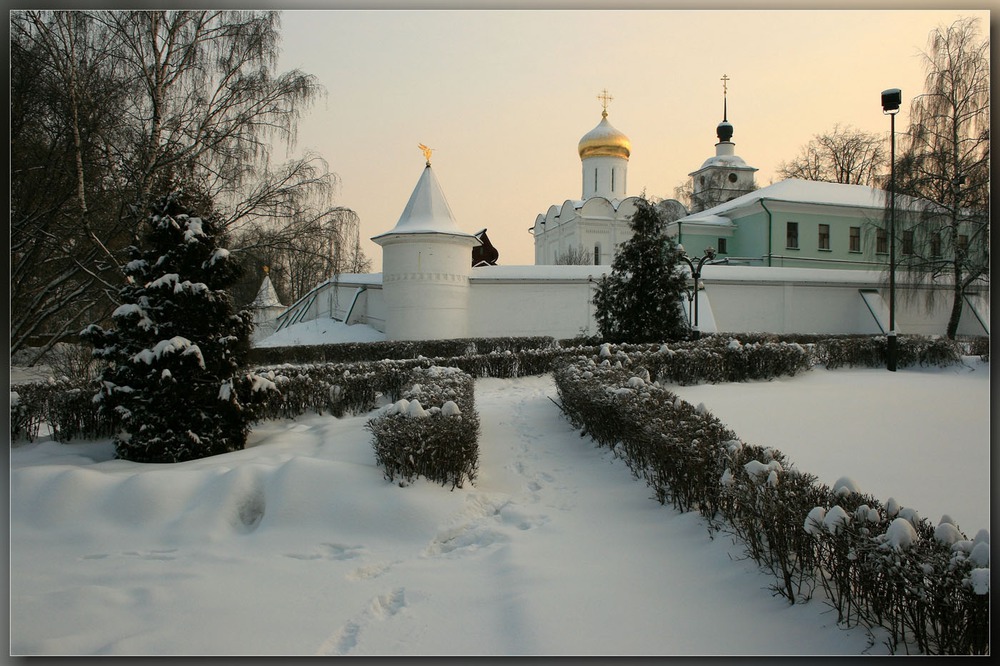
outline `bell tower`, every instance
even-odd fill
[[[747,165],[743,159],[735,154],[735,145],[731,140],[734,133],[733,125],[728,121],[727,92],[729,77],[725,75],[720,79],[723,83],[724,101],[723,120],[717,126],[716,154],[704,162],[700,169],[689,174],[692,179],[692,200],[691,213],[700,212],[755,190],[754,174],[758,169]]]

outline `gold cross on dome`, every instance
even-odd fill
[[[602,102],[603,112],[606,116],[607,110],[609,103],[615,98],[608,93],[607,89],[603,89],[601,94],[596,97]]]
[[[727,90],[727,84],[730,79],[725,73],[722,78],[720,80],[723,82],[724,86],[724,95],[726,94]]]

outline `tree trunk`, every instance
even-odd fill
[[[955,289],[954,291],[952,308],[947,327],[946,337],[951,340],[955,339],[963,308],[963,289],[961,283],[956,281]]]

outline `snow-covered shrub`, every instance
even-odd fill
[[[478,468],[478,448],[479,420],[474,408],[474,379],[456,368],[432,367],[414,369],[410,376],[409,387],[403,391],[403,396],[388,406],[365,425],[373,433],[373,446],[377,463],[383,470],[386,479],[392,481],[398,478],[401,486],[420,476],[443,485],[451,484],[452,488],[462,487],[465,481],[474,481]]]
[[[410,369],[402,370],[382,364],[318,364],[273,366],[256,368],[251,374],[251,379],[264,378],[273,385],[273,390],[258,391],[253,397],[255,420],[283,418],[294,418],[307,412],[330,413],[336,417],[366,413],[374,408],[384,384],[391,384],[398,370],[400,374],[408,374]]]
[[[353,363],[413,359],[421,357],[432,358],[451,358],[510,352],[516,354],[528,351],[540,351],[557,348],[554,338],[547,336],[528,336],[522,337],[470,338],[442,340],[358,342],[317,345],[301,345],[285,347],[264,347],[251,349],[250,362],[256,365],[275,365],[289,363],[303,364],[314,363]]]
[[[681,511],[697,509],[710,518],[715,513],[721,478],[726,469],[721,464],[722,454],[736,437],[707,411],[699,412],[662,386],[648,381],[649,372],[643,367],[626,368],[596,363],[597,358],[580,357],[575,362],[565,364],[554,372],[561,405],[571,422],[593,438],[599,445],[608,447],[618,456],[624,459],[636,477],[645,480],[661,503],[670,502]]]
[[[891,651],[914,650],[927,654],[978,654],[988,650],[988,603],[967,584],[971,571],[980,564],[972,557],[973,545],[945,516],[936,528],[891,499],[884,509],[875,498],[856,493],[843,494],[831,491],[826,502],[809,512],[802,530],[813,539],[818,564],[816,578],[825,591],[828,601],[838,612],[838,621],[850,626],[883,627],[888,634],[887,643]]]
[[[887,356],[887,338],[883,334],[874,336],[848,336],[824,339],[817,344],[817,357],[828,369],[833,369],[844,366],[885,367]],[[909,335],[897,336],[897,367],[901,368],[918,365],[925,366],[946,366],[961,362],[961,350],[956,342],[943,338]]]
[[[636,361],[648,364],[650,375],[660,382],[683,385],[768,379],[780,376],[791,376],[811,368],[813,360],[810,351],[795,343],[772,342],[743,344],[731,336],[725,342],[722,336],[712,336],[694,345],[683,343],[664,345],[655,353]]]
[[[971,542],[948,528],[950,547],[917,512],[890,499],[885,507],[844,477],[832,489],[818,483],[814,476],[797,471],[778,450],[743,443],[708,412],[688,404],[659,384],[650,384],[639,374],[650,360],[641,353],[628,352],[633,368],[609,362],[618,354],[611,346],[602,359],[595,348],[592,355],[564,362],[553,372],[562,408],[572,424],[626,461],[635,477],[646,480],[661,503],[668,501],[681,511],[698,509],[714,528],[726,530],[740,539],[750,557],[776,577],[775,592],[793,602],[810,599],[814,589],[820,586],[843,624],[886,628],[890,650],[914,649],[929,654],[988,654],[988,588],[988,533]],[[683,354],[672,346],[655,352],[665,356]]]
[[[52,430],[53,439],[64,443],[75,438],[95,438],[115,435],[119,424],[115,414],[104,414],[95,408],[94,399],[95,387],[93,381],[78,380],[74,382],[69,382],[50,394],[46,418]]]
[[[774,590],[792,603],[811,594],[816,557],[814,542],[804,525],[812,525],[807,517],[817,521],[816,531],[824,531],[826,512],[818,512],[814,509],[825,500],[826,490],[817,484],[814,476],[800,472],[788,463],[784,455],[776,449],[744,444],[738,447],[726,447],[726,464],[732,471],[733,481],[724,487],[720,496],[718,521],[722,528],[738,536],[746,548],[747,555],[778,579]]]
[[[57,380],[51,378],[47,381],[18,384],[12,393],[11,412],[11,441],[15,442],[23,438],[32,441],[37,437],[42,424],[48,424],[54,440],[64,442],[76,438],[111,437],[118,429],[118,419],[116,413],[99,410],[93,400],[94,393],[98,390],[99,383],[94,380],[64,378]]]
[[[990,338],[987,336],[977,336],[968,342],[968,348],[967,353],[970,355],[978,356],[984,361],[988,362],[990,354]]]
[[[25,387],[18,387],[18,391],[11,390],[10,395],[10,430],[12,443],[18,441],[22,436],[32,442],[37,435],[41,420],[33,417],[30,403],[24,401],[20,392],[25,392]]]

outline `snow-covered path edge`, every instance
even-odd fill
[[[624,461],[573,429],[557,407],[557,393],[551,375],[525,379],[532,388],[515,401],[503,400],[503,380],[477,380],[477,403],[482,425],[481,451],[487,470],[503,469],[502,481],[487,473],[476,484],[481,490],[502,483],[513,493],[512,503],[522,512],[545,524],[529,538],[512,543],[519,561],[545,582],[546,593],[528,596],[520,613],[550,627],[542,650],[542,654],[747,655],[846,654],[876,653],[865,630],[836,627],[836,618],[819,596],[809,603],[792,606],[769,590],[774,581],[744,556],[742,546],[725,533],[712,533],[697,512],[682,514],[655,501],[645,483],[634,478]],[[553,631],[551,617],[566,618]],[[706,636],[707,626],[720,630]]]

